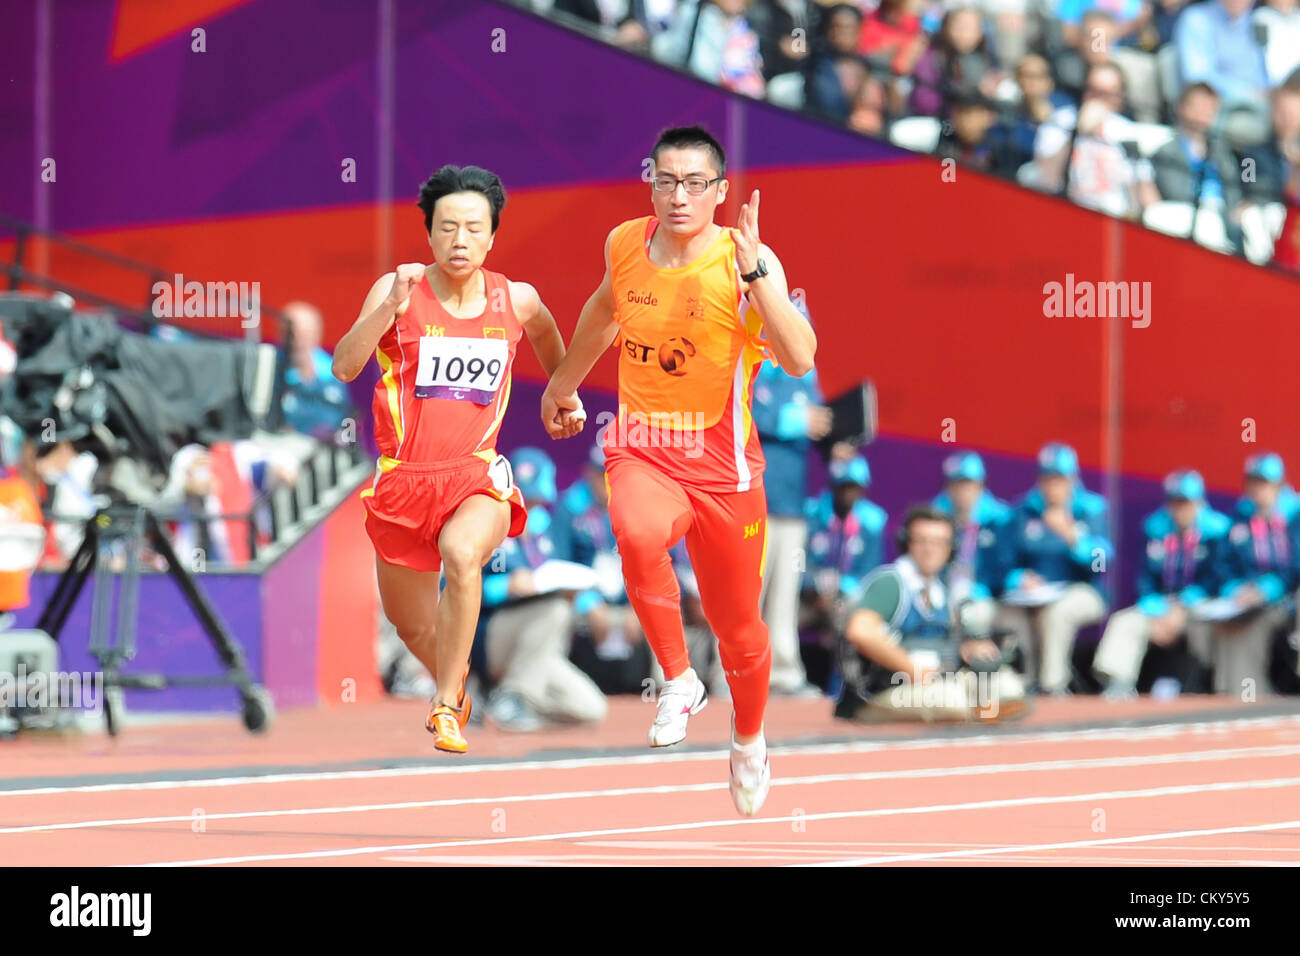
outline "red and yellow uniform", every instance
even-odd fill
[[[762,323],[742,293],[732,232],[724,228],[705,252],[684,268],[660,269],[649,260],[649,245],[658,221],[647,216],[616,227],[610,242],[611,277],[619,327],[619,415],[603,435],[612,516],[629,597],[668,680],[689,668],[680,610],[680,594],[668,551],[684,535],[699,586],[703,610],[716,636],[733,695],[738,735],[758,734],[766,704],[770,669],[770,644],[758,607],[767,531],[762,475],[764,460],[751,413],[752,385],[765,352],[758,338]]]
[[[509,401],[513,361],[523,329],[513,310],[506,276],[483,269],[487,306],[481,315],[472,319],[453,316],[440,304],[426,277],[412,292],[406,310],[379,341],[375,355],[384,374],[376,385],[373,403],[376,439],[381,454],[373,485],[361,494],[367,512],[366,529],[381,559],[420,571],[438,571],[442,564],[436,541],[444,523],[469,496],[482,493],[512,504],[510,536],[521,534],[527,517],[521,493],[514,485],[508,461],[495,450],[496,437]]]

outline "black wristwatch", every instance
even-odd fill
[[[741,276],[742,280],[748,283],[755,281],[758,278],[768,275],[768,270],[764,262],[761,258],[757,260],[757,268],[752,272]]]

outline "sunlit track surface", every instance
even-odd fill
[[[768,720],[774,786],[760,817],[739,818],[727,794],[726,705],[708,709],[692,721],[689,746],[660,752],[638,747],[651,711],[637,700],[615,700],[609,721],[598,730],[572,728],[524,737],[472,727],[473,760],[433,754],[419,725],[421,707],[393,702],[289,715],[268,738],[248,737],[227,721],[128,729],[120,739],[20,740],[0,779],[0,860],[12,865],[406,865],[937,865],[1112,866],[1300,865],[1300,714],[1289,700],[1242,706],[1204,698],[1167,704],[1139,701],[1116,707],[1095,699],[1047,701],[1022,724],[977,728],[906,727],[859,728],[829,720],[825,701],[774,699]]]

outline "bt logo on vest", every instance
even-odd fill
[[[690,340],[683,337],[672,337],[658,347],[638,343],[626,338],[623,347],[631,360],[647,363],[651,354],[656,354],[661,369],[671,375],[678,376],[686,375],[685,364],[688,358],[696,354],[696,348]]]
[[[659,305],[659,300],[651,292],[645,292],[637,293],[629,289],[626,294],[626,302],[644,305],[655,306]]]

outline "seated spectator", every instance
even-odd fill
[[[555,0],[552,9],[584,21],[599,30],[607,40],[625,49],[640,52],[649,52],[652,37],[659,35],[671,25],[677,0]]]
[[[1068,196],[1079,204],[1118,217],[1136,218],[1145,207],[1159,198],[1153,182],[1154,174],[1148,160],[1131,158],[1127,145],[1137,139],[1132,123],[1121,112],[1125,97],[1123,76],[1115,64],[1101,64],[1090,68],[1080,109],[1067,107],[1057,111],[1051,122],[1040,127],[1035,144],[1036,181],[1040,188],[1055,191],[1065,185]]]
[[[935,155],[943,159],[954,159],[967,166],[986,171],[992,170],[994,161],[993,147],[987,142],[987,135],[996,120],[996,114],[992,103],[978,93],[958,93],[950,100],[950,120],[941,132]]]
[[[516,484],[523,493],[529,514],[525,531],[516,538],[507,538],[489,563],[483,574],[483,607],[488,614],[485,626],[488,675],[497,685],[488,702],[487,715],[504,730],[523,732],[540,729],[546,720],[596,722],[604,718],[608,704],[597,686],[568,659],[574,620],[573,591],[557,591],[539,595],[534,572],[553,556],[550,508],[556,500],[555,468],[549,457],[537,448],[520,448],[510,455]]]
[[[178,558],[190,571],[203,571],[208,563],[225,564],[232,562],[231,540],[227,523],[222,521],[221,482],[214,476],[212,452],[202,445],[192,444],[183,447],[173,456],[166,485],[158,497],[158,507],[170,516],[171,544]]]
[[[931,505],[952,518],[956,534],[956,543],[948,574],[954,604],[959,605],[965,601],[989,602],[1001,594],[1005,570],[1002,566],[1007,534],[1013,515],[1011,506],[994,495],[985,487],[985,465],[975,451],[952,454],[943,463],[944,488]]]
[[[1266,73],[1269,86],[1275,88],[1281,86],[1293,77],[1300,68],[1300,2],[1296,0],[1266,0],[1252,13],[1252,21],[1264,51]]]
[[[1145,550],[1137,582],[1137,605],[1119,611],[1110,617],[1093,660],[1092,669],[1104,686],[1103,697],[1123,700],[1137,695],[1139,676],[1150,647],[1160,660],[1155,669],[1160,676],[1175,678],[1181,687],[1200,690],[1200,679],[1188,648],[1202,648],[1208,636],[1209,625],[1195,618],[1195,606],[1218,595],[1226,559],[1229,518],[1211,508],[1204,500],[1205,490],[1201,475],[1192,469],[1172,472],[1164,481],[1165,505],[1144,519]]]
[[[917,62],[928,46],[928,38],[915,11],[919,5],[918,0],[881,0],[879,6],[864,21],[858,44],[859,52],[867,58],[872,74],[860,96],[860,102],[852,127],[861,131],[874,133],[883,128],[884,111],[901,114],[905,111],[906,95],[911,83],[899,82],[898,77],[910,77]],[[880,111],[880,117],[873,116],[873,111]]]
[[[915,81],[910,100],[910,113],[947,118],[953,101],[976,93],[991,98],[1002,76],[987,48],[981,15],[975,7],[959,6],[948,9],[937,36],[916,62],[912,75]]]
[[[826,9],[821,20],[823,29],[806,66],[805,93],[805,108],[813,114],[840,124],[848,124],[855,109],[863,98],[869,77],[867,69],[857,49],[863,18],[857,7],[847,3],[840,3]],[[878,83],[875,90],[878,100],[874,120],[876,133],[883,127],[883,89]]]
[[[60,570],[68,564],[79,548],[84,538],[85,521],[96,514],[98,507],[94,491],[94,484],[99,465],[98,459],[90,452],[78,453],[70,442],[42,442],[29,442],[34,451],[36,475],[48,491],[44,497],[46,514],[50,517],[48,547],[45,564],[51,569]]]
[[[864,21],[859,38],[858,49],[861,54],[898,75],[910,75],[917,61],[929,43],[915,10],[919,4],[914,0],[882,0],[877,7]]]
[[[1152,21],[1147,31],[1148,39],[1142,45],[1148,49],[1158,49],[1172,43],[1176,23],[1184,9],[1191,0],[1155,0]]]
[[[1086,48],[1092,56],[1103,56],[1115,62],[1124,73],[1130,95],[1129,101],[1136,118],[1142,122],[1156,122],[1161,119],[1162,102],[1157,63],[1153,53],[1138,46],[1152,20],[1152,7],[1148,0],[1060,0],[1057,6],[1057,16],[1061,18],[1061,31],[1067,42],[1079,52]],[[1106,13],[1109,26],[1103,34],[1099,30],[1100,22],[1088,20],[1087,13]],[[1086,55],[1087,64],[1097,61]]]
[[[845,624],[841,658],[843,684],[833,712],[836,717],[864,721],[908,719],[961,721],[1012,717],[1026,710],[1021,680],[1003,665],[998,646],[986,637],[966,634],[956,619],[946,568],[954,547],[954,529],[950,517],[937,509],[918,505],[907,512],[900,534],[900,554],[895,562],[879,567],[868,575]]]
[[[1203,215],[1217,215],[1223,220],[1225,228],[1236,246],[1240,247],[1240,221],[1239,208],[1242,197],[1239,169],[1231,152],[1219,136],[1211,137],[1218,109],[1218,96],[1208,84],[1196,83],[1185,87],[1177,108],[1178,119],[1175,138],[1159,149],[1152,158],[1156,188],[1161,198],[1201,206]]]
[[[1244,150],[1242,168],[1250,172],[1241,185],[1247,201],[1263,204],[1281,201],[1287,206],[1286,220],[1274,248],[1274,264],[1293,271],[1300,271],[1300,76],[1274,90],[1271,99],[1272,132],[1269,142]]]
[[[305,302],[294,301],[286,305],[282,311],[292,330],[292,343],[283,398],[285,423],[295,431],[329,442],[340,427],[343,419],[352,414],[352,408],[345,386],[333,375],[331,354],[321,347],[323,325],[320,311]]]
[[[883,535],[888,516],[882,508],[864,497],[870,482],[870,470],[864,457],[856,456],[850,459],[832,461],[830,468],[832,488],[806,504],[806,512],[809,528],[809,543],[806,556],[807,572],[818,610],[834,621],[838,611],[859,589],[865,574],[882,563],[884,558]]]
[[[1107,595],[1102,575],[1114,552],[1107,535],[1106,501],[1085,489],[1080,482],[1077,454],[1070,446],[1050,442],[1038,452],[1038,484],[1019,500],[1008,533],[1007,566],[999,618],[1026,654],[1028,677],[1045,693],[1062,696],[1070,691],[1072,650],[1080,628],[1099,622],[1106,613]]]
[[[1275,634],[1285,625],[1293,608],[1292,597],[1297,585],[1297,532],[1300,528],[1300,498],[1285,484],[1284,461],[1274,453],[1252,455],[1245,464],[1244,495],[1237,501],[1229,534],[1223,596],[1234,601],[1246,614],[1214,625],[1210,658],[1206,663],[1213,667],[1215,693],[1235,695],[1270,693],[1269,668]]]
[[[768,508],[768,536],[763,588],[760,600],[772,647],[771,688],[776,693],[801,694],[811,693],[801,655],[797,624],[808,527],[802,508],[806,496],[807,457],[811,441],[825,436],[831,429],[831,411],[824,406],[815,368],[797,379],[771,363],[761,364],[753,391],[753,417],[767,461],[763,481]]]
[[[809,54],[812,38],[820,32],[822,8],[811,0],[756,0],[745,15],[759,37],[764,79],[770,84],[778,77],[800,77]]]
[[[1013,177],[1021,167],[1033,159],[1034,143],[1039,127],[1050,120],[1056,111],[1072,104],[1069,96],[1055,88],[1049,65],[1043,57],[1037,54],[1028,54],[1018,62],[1015,72],[1020,98],[1014,113],[1002,117],[991,129],[986,140],[993,154],[994,170],[1004,176]]]
[[[765,90],[758,36],[744,15],[752,0],[685,0],[679,6],[672,27],[651,42],[655,58],[686,68],[700,78],[720,85],[729,90],[760,99]]]
[[[1021,62],[1031,49],[1039,48],[1042,38],[1041,22],[1036,10],[1032,16],[1030,0],[978,0],[979,7],[992,27],[990,36],[992,51],[999,66],[1006,70]]]
[[[1114,18],[1104,10],[1093,9],[1084,13],[1078,30],[1070,34],[1073,38],[1066,47],[1055,53],[1053,62],[1058,88],[1069,96],[1076,103],[1082,98],[1088,72],[1095,66],[1113,63],[1113,54],[1116,47],[1115,37],[1117,30]]]
[[[1237,143],[1261,142],[1267,135],[1265,116],[1269,80],[1263,50],[1258,40],[1250,14],[1254,0],[1205,0],[1186,7],[1176,25],[1174,40],[1177,51],[1180,77],[1184,84],[1203,82],[1211,86],[1220,96],[1225,113],[1237,111],[1240,115],[1226,117],[1228,135]]]

